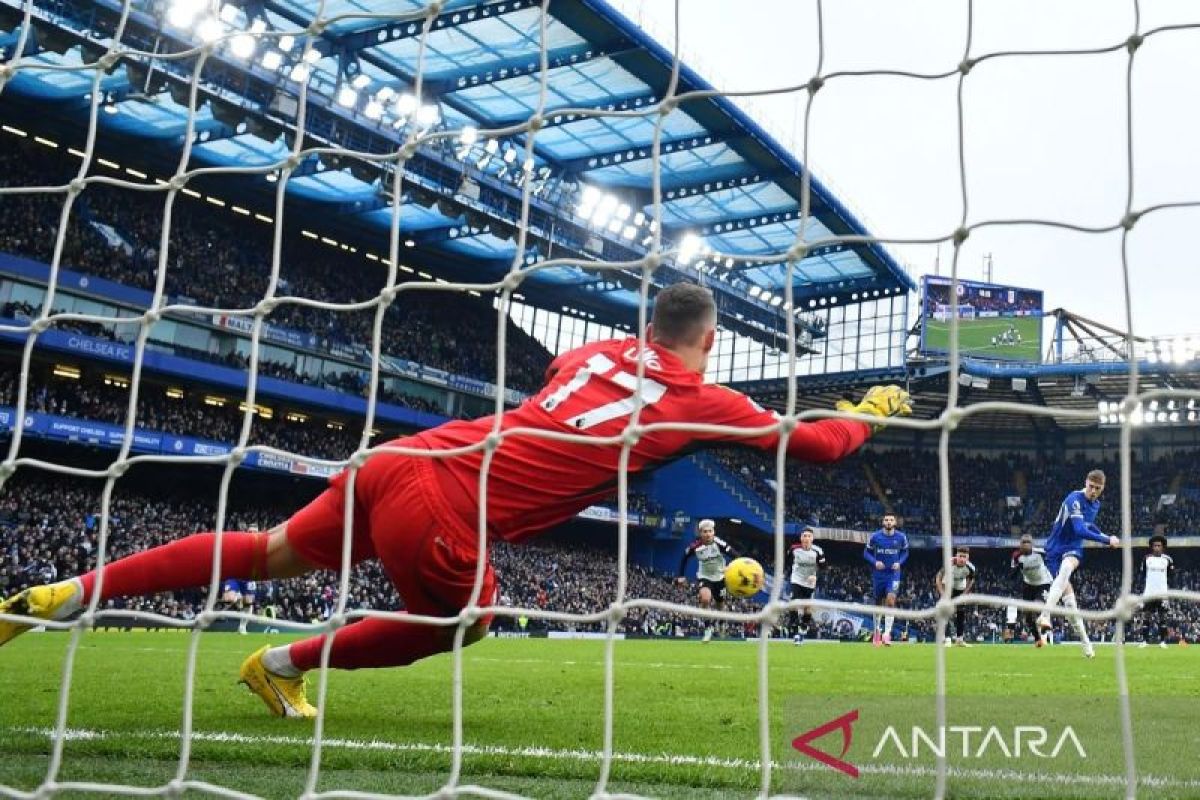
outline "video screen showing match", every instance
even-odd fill
[[[1000,360],[1037,362],[1040,358],[1042,339],[1043,291],[1039,290],[962,280],[957,284],[957,304],[951,304],[951,282],[948,277],[925,276],[923,283],[921,351],[931,355],[946,354],[950,347],[950,326],[952,315],[957,314],[959,349],[961,356]]]

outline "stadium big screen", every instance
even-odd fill
[[[1019,361],[1036,361],[1040,360],[1043,310],[1043,291],[965,280],[959,280],[957,301],[959,348],[962,356]],[[950,277],[928,276],[923,279],[921,352],[933,355],[947,353],[950,345],[949,330],[952,311]]]

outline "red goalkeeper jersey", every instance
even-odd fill
[[[529,435],[506,436],[489,465],[487,491],[487,519],[491,536],[516,542],[567,520],[595,502],[612,496],[616,488],[621,444],[560,441]],[[506,431],[518,428],[579,434],[595,440],[620,434],[627,425],[635,404],[638,341],[631,338],[593,343],[560,355],[549,367],[546,384],[538,394],[502,416],[501,429]],[[676,355],[661,347],[647,346],[640,354],[644,367],[639,423],[708,423],[755,429],[774,424],[779,418],[737,391],[702,382],[702,376],[685,368]],[[645,433],[631,449],[628,468],[631,475],[669,462],[707,444],[726,441],[768,450],[778,446],[777,432],[748,437],[683,430],[657,430]],[[799,424],[789,437],[788,456],[811,462],[828,462],[842,458],[857,449],[869,436],[869,426],[857,421],[825,420]],[[430,460],[448,507],[472,529],[476,528],[479,502],[479,476],[484,455],[482,450],[467,455]],[[406,440],[438,451],[478,443],[492,431],[494,416],[468,421],[452,421]]]

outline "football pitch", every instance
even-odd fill
[[[959,340],[960,352],[964,355],[1005,360],[1040,361],[1041,327],[1042,317],[1003,318],[960,319],[959,324]],[[924,348],[931,351],[946,352],[949,348],[949,322],[925,319]],[[992,339],[1008,329],[1010,324],[1016,327],[1021,336],[1021,343],[1014,345],[992,345]]]
[[[980,732],[965,746],[952,737],[948,746],[950,797],[1123,797],[1115,648],[1102,646],[1095,661],[1085,661],[1076,646],[987,645],[946,651],[948,708],[967,714],[975,726],[1005,728],[979,758]],[[881,650],[862,644],[792,644],[769,644],[773,792],[814,797],[928,797],[934,792],[934,760],[908,756],[912,720],[933,715],[935,649],[930,645],[900,645]],[[747,642],[621,641],[616,643],[614,757],[609,791],[665,797],[753,797],[760,787],[757,646]],[[595,789],[603,744],[603,641],[487,639],[464,654],[464,756],[461,782],[538,797],[587,797]],[[75,666],[61,781],[88,780],[161,787],[176,775],[188,634],[177,632],[100,632],[85,636]],[[405,669],[331,673],[319,791],[346,790],[395,794],[427,794],[443,786],[451,765],[451,657],[443,654]],[[199,653],[189,777],[265,797],[298,797],[302,794],[311,752],[312,722],[269,718],[259,700],[235,682],[242,657],[273,637],[204,633]],[[1200,797],[1199,748],[1200,649],[1126,650],[1142,797]],[[0,783],[26,792],[37,787],[47,766],[67,634],[29,634],[0,651]],[[843,748],[840,729],[811,746],[861,768],[856,778],[798,752],[793,739],[853,709],[862,719],[846,726],[855,738]],[[1010,721],[1050,729],[1039,755],[1013,754],[1012,735],[992,714]],[[899,736],[889,741],[872,713],[886,707]],[[1076,742],[1063,741],[1063,728],[1072,727]],[[1046,755],[1057,742],[1064,753]]]

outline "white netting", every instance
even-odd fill
[[[3,328],[28,334],[22,355],[21,376],[27,377],[38,334],[69,319],[138,327],[124,438],[118,455],[107,470],[89,470],[19,456],[23,428],[16,424],[0,475],[6,481],[19,467],[104,480],[98,558],[102,583],[112,494],[116,483],[131,465],[153,461],[224,466],[216,522],[218,551],[225,522],[229,487],[236,469],[251,451],[271,452],[311,464],[332,464],[262,446],[248,447],[264,319],[281,304],[296,304],[334,311],[372,310],[375,316],[369,397],[360,448],[347,462],[351,469],[337,608],[325,624],[290,626],[315,632],[332,631],[359,617],[399,618],[383,611],[347,611],[354,476],[371,452],[366,445],[375,420],[383,314],[400,293],[424,290],[499,293],[495,411],[504,409],[506,319],[513,294],[532,271],[576,263],[576,259],[551,259],[527,266],[522,259],[527,239],[532,182],[524,182],[516,259],[504,279],[485,283],[398,283],[401,199],[406,163],[418,149],[459,131],[422,132],[414,127],[407,142],[385,155],[333,147],[304,147],[305,137],[295,134],[290,155],[267,168],[189,168],[198,104],[198,88],[207,59],[234,34],[170,55],[127,49],[121,43],[132,8],[126,0],[114,32],[92,39],[104,52],[82,67],[36,66],[42,70],[89,70],[92,80],[86,146],[76,179],[65,185],[0,189],[0,196],[41,191],[65,196],[47,292],[39,317],[28,326]],[[0,786],[0,795],[37,798],[68,789],[134,795],[172,795],[189,788],[229,797],[248,796],[232,788],[189,779],[197,654],[201,632],[220,616],[247,616],[217,609],[220,557],[215,559],[204,612],[191,623],[144,613],[98,610],[99,590],[77,621],[46,626],[70,630],[49,764],[43,785],[31,793]],[[59,780],[71,697],[72,673],[82,635],[102,617],[136,618],[191,629],[176,779],[156,788]],[[508,438],[529,435],[623,447],[619,478],[618,591],[611,608],[586,615],[548,612],[536,608],[480,607],[479,600],[485,564],[480,560],[471,601],[455,619],[403,616],[404,621],[455,627],[451,767],[439,796],[462,794],[507,798],[508,793],[460,782],[467,735],[463,727],[463,639],[469,625],[486,613],[579,622],[606,621],[609,633],[604,658],[603,752],[595,796],[607,796],[614,753],[614,652],[618,622],[629,609],[643,607],[716,620],[759,623],[758,676],[761,794],[770,795],[776,755],[771,738],[767,646],[772,624],[802,603],[783,601],[785,450],[777,450],[774,581],[769,603],[753,614],[704,611],[658,601],[626,597],[628,461],[632,444],[650,428],[639,424],[644,367],[639,361],[637,406],[623,435],[603,442],[592,437],[498,429],[476,448],[485,452],[480,482],[479,552],[486,552],[487,475],[492,453]],[[139,385],[150,327],[165,314],[222,314],[253,319],[244,419],[237,447],[228,456],[190,457],[131,455]],[[386,286],[372,301],[347,305],[278,294],[286,185],[304,157],[351,156],[387,167],[392,201]],[[200,177],[277,172],[273,257],[266,295],[252,308],[207,308],[167,304],[164,289],[172,245],[171,218],[179,192]],[[153,303],[140,317],[118,318],[52,312],[67,223],[78,195],[94,182],[164,195],[163,224]],[[809,123],[813,102],[825,84],[871,75],[918,81],[952,80],[958,84],[959,173],[963,212],[957,230],[922,240],[845,235],[805,242],[810,215],[810,174],[804,172],[799,231],[794,245],[778,256],[788,261],[785,302],[792,308],[791,270],[809,251],[829,244],[951,242],[955,250],[950,273],[957,280],[961,247],[973,231],[990,225],[1045,225],[1087,233],[1121,232],[1126,324],[1133,331],[1126,240],[1141,217],[1170,207],[1200,206],[1200,202],[1133,208],[1132,82],[1126,83],[1127,197],[1124,216],[1103,227],[1089,228],[1051,220],[1001,219],[969,223],[966,158],[963,153],[963,101],[973,69],[984,59],[1078,56],[1127,50],[1130,77],[1138,51],[1147,38],[1192,26],[1169,26],[1143,31],[1135,2],[1135,22],[1128,38],[1105,47],[1068,51],[971,53],[973,17],[968,13],[961,62],[932,75],[882,69],[824,73],[824,29],[819,2],[816,17],[820,56],[814,76],[801,82],[738,96],[794,93],[804,102],[800,163],[810,164]],[[161,186],[91,175],[104,74],[123,60],[150,61],[194,61],[188,104],[188,129],[175,173]],[[952,433],[966,416],[1002,412],[1096,420],[1095,412],[1074,412],[1009,403],[981,403],[960,409],[957,382],[950,380],[947,408],[937,419],[891,423],[939,432],[943,568],[952,563],[949,445]],[[658,102],[627,112],[594,107],[554,111],[552,116],[655,118],[653,205],[660,224],[663,194],[658,166],[663,123],[679,105],[718,95],[714,90],[676,94],[680,63],[676,55],[668,88]],[[1120,599],[1114,608],[1079,612],[1087,620],[1116,619],[1119,640],[1136,601],[1131,589],[1130,421],[1121,428],[1121,526],[1124,545]],[[327,14],[322,0],[307,30],[254,32],[262,40],[291,36],[302,42],[335,24],[357,19],[411,21],[421,27],[419,64],[424,63],[426,38],[446,13],[439,2],[409,14]],[[542,4],[538,109],[523,123],[479,133],[492,137],[527,131],[524,158],[530,157],[547,108],[548,51],[545,41],[549,0]],[[589,270],[634,270],[641,274],[639,329],[644,336],[647,298],[655,268],[675,252],[665,248],[659,223],[646,257],[630,263],[587,263]],[[956,604],[1016,605],[1027,611],[1044,607],[993,595],[965,595],[924,610],[894,609],[900,619],[935,618],[939,646]],[[318,792],[327,694],[327,670],[322,668],[316,694],[317,716],[305,797],[376,796],[358,792]],[[1124,648],[1118,645],[1116,659],[1124,749],[1125,792],[1132,797],[1137,788]],[[50,21],[49,13],[27,1],[14,58],[0,68],[0,86],[35,63],[24,53],[35,21]],[[786,434],[801,420],[844,415],[812,411],[798,413],[795,373],[789,374],[786,408],[777,428]],[[1200,397],[1200,393],[1164,390],[1138,395],[1137,363],[1131,362],[1127,403],[1153,399]],[[938,725],[946,721],[946,660],[941,646],[935,649]],[[949,310],[951,375],[959,369],[958,314]],[[657,427],[752,436],[761,432],[679,423]],[[817,600],[806,605],[864,613],[877,612],[877,607]],[[295,117],[295,130],[304,132],[309,91],[302,81]],[[15,419],[22,420],[29,399],[26,379],[20,382]],[[936,796],[947,795],[945,756],[938,759]],[[795,360],[795,318],[788,313],[788,360]],[[446,457],[467,451],[412,451],[410,456]],[[1169,597],[1196,602],[1200,594],[1172,590]],[[418,67],[415,96],[422,97],[422,70]],[[745,257],[722,253],[717,257],[743,261]],[[682,3],[676,3],[676,30]],[[321,663],[329,661],[328,641]]]

